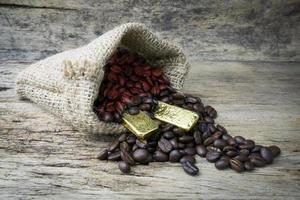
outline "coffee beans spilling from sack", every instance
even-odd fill
[[[142,111],[147,113],[151,118],[155,120],[152,112],[159,101],[187,109],[199,114],[199,119],[196,124],[190,131],[186,131],[173,125],[163,122],[158,121],[159,125],[159,129],[146,140],[140,140],[133,134],[129,132],[124,133],[117,138],[105,149],[98,155],[98,159],[105,160],[118,161],[119,169],[124,173],[129,173],[132,166],[138,164],[147,164],[150,162],[180,162],[185,172],[191,175],[196,175],[200,172],[196,164],[195,156],[205,157],[208,162],[215,163],[215,167],[220,170],[230,168],[238,172],[251,171],[258,167],[262,167],[273,162],[273,159],[280,154],[280,149],[276,146],[264,146],[258,145],[252,140],[246,139],[241,136],[231,136],[223,126],[216,124],[214,120],[217,116],[217,112],[212,106],[204,106],[200,98],[178,92],[171,87],[169,82],[160,68],[154,68],[148,65],[145,60],[140,55],[129,52],[128,50],[119,48],[109,61],[106,66],[105,76],[100,89],[99,96],[95,103],[94,109],[101,120],[108,122],[122,122],[122,113],[125,111],[132,115],[135,115]]]

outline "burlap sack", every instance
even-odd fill
[[[40,105],[58,116],[65,121],[71,124],[75,129],[95,133],[119,133],[125,130],[122,125],[115,123],[106,123],[99,120],[97,116],[93,111],[93,103],[97,97],[99,88],[104,74],[103,67],[106,62],[119,46],[124,46],[143,55],[152,66],[162,66],[164,72],[170,79],[171,85],[177,89],[181,89],[183,85],[184,79],[189,67],[186,57],[178,47],[163,40],[154,35],[145,25],[137,23],[127,23],[107,32],[85,46],[60,53],[47,58],[31,65],[19,74],[17,78],[17,93],[22,97],[30,100]]]

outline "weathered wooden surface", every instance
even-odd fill
[[[156,31],[164,38],[180,44],[190,58],[205,60],[263,60],[300,61],[300,0],[294,0],[197,0],[186,1],[180,0],[153,0],[149,1],[143,0],[112,0],[108,1],[102,0],[49,0],[45,1],[35,0],[0,0],[0,60],[14,59],[31,61],[45,57],[70,48],[85,44],[110,29],[122,23],[133,21],[145,23]]]
[[[247,173],[238,174],[230,170],[220,171],[216,170],[213,165],[198,157],[199,176],[195,177],[188,176],[181,168],[179,164],[163,163],[152,163],[148,166],[136,166],[131,175],[123,175],[119,172],[116,163],[100,161],[94,158],[100,150],[105,147],[112,138],[88,135],[73,130],[59,119],[44,111],[30,102],[18,100],[15,94],[14,81],[16,74],[29,64],[10,61],[0,63],[0,199],[139,199],[247,199],[300,199],[300,155],[299,151],[300,111],[300,63],[216,62],[202,62],[194,63],[186,81],[185,91],[200,96],[206,104],[214,106],[220,113],[217,122],[223,124],[234,135],[238,134],[252,139],[263,145],[275,144],[281,147],[282,153],[272,165]]]

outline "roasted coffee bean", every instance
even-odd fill
[[[185,98],[185,102],[187,103],[191,103],[194,104],[198,102],[198,99],[194,97],[190,96],[189,96]]]
[[[229,167],[229,160],[225,159],[219,159],[219,160],[215,162],[215,167],[220,170],[221,170],[225,169]]]
[[[193,110],[199,114],[200,114],[204,113],[204,109],[203,104],[199,103],[195,103],[193,106]]]
[[[220,152],[212,151],[208,151],[206,155],[206,160],[209,162],[215,162],[221,157],[221,153]]]
[[[235,140],[237,144],[244,144],[245,140],[246,139],[241,136],[235,136],[234,139]]]
[[[236,159],[230,159],[229,161],[231,169],[236,170],[234,171],[240,172],[244,171],[244,164],[238,160]]]
[[[132,145],[135,144],[136,140],[136,137],[133,135],[129,135],[127,139],[128,144]]]
[[[208,123],[213,124],[214,123],[214,119],[208,116],[204,117],[204,120]]]
[[[109,154],[107,159],[110,160],[114,161],[118,161],[121,160],[121,153],[122,152],[119,151]]]
[[[111,141],[110,147],[109,145],[108,151],[111,152],[118,148],[120,143],[118,139],[115,139],[112,143]]]
[[[102,120],[106,122],[112,122],[113,120],[114,119],[112,114],[108,112],[106,112],[103,116]]]
[[[132,108],[131,106],[128,110],[128,113],[131,115],[135,115],[139,113],[139,108],[134,106]]]
[[[233,138],[228,134],[223,134],[222,137],[223,140],[227,141],[231,138]]]
[[[193,163],[189,161],[185,161],[181,163],[184,170],[184,171],[190,175],[197,175],[199,172],[199,170],[197,166]]]
[[[148,146],[147,141],[143,140],[144,141],[137,139],[136,141],[136,145],[140,148],[147,148]]]
[[[153,104],[153,102],[154,102],[152,97],[144,97],[142,101],[144,103],[149,104]]]
[[[182,106],[184,104],[184,100],[183,99],[181,100],[175,100],[177,99],[173,100],[173,104],[177,106]]]
[[[215,133],[217,130],[215,126],[213,125],[215,124],[208,124],[207,127],[208,127],[208,131],[212,133]],[[223,133],[222,132],[222,134],[223,134]]]
[[[195,147],[197,145],[193,142],[189,142],[191,143],[187,143],[186,146],[187,147]]]
[[[177,150],[172,150],[169,155],[169,161],[172,162],[178,162],[182,156],[180,152]]]
[[[247,171],[251,171],[254,170],[255,167],[253,163],[249,161],[248,161],[244,163],[244,166]]]
[[[108,157],[108,151],[109,150],[105,149],[103,150],[97,155],[97,159],[102,160],[106,160]]]
[[[147,150],[143,149],[137,149],[133,152],[132,156],[134,160],[141,163],[145,163],[147,161],[149,154]]]
[[[266,162],[268,164],[272,163],[273,161],[273,154],[271,150],[267,147],[262,147],[264,148],[261,148],[260,152],[261,156]]]
[[[163,138],[162,137],[158,143],[159,148],[164,152],[167,153],[169,153],[173,148],[172,144],[167,140]]]
[[[241,149],[246,149],[250,150],[254,148],[255,147],[255,143],[251,140],[245,140],[244,144],[240,144],[239,147]]]
[[[178,136],[182,136],[186,133],[185,132],[183,129],[176,127],[174,129],[173,127],[173,132],[176,136],[180,137]]]
[[[179,149],[183,149],[187,146],[186,145],[182,143],[178,143],[178,147]]]
[[[132,148],[132,152],[139,148],[135,143]]]
[[[209,131],[205,131],[202,135],[202,139],[205,141],[207,138],[211,137],[211,133]]]
[[[173,99],[180,100],[185,98],[185,95],[181,93],[175,93],[173,94],[172,95]]]
[[[234,157],[234,159],[236,159],[242,162],[244,162],[250,159],[245,155],[241,154]]]
[[[130,165],[127,163],[123,161],[120,161],[118,164],[118,166],[121,172],[126,173],[124,174],[128,174],[130,171]]]
[[[120,141],[118,142],[123,142],[127,139],[128,135],[127,133],[124,133],[120,135],[118,139]]]
[[[264,167],[266,164],[266,162],[262,157],[258,156],[252,156],[254,157],[250,157],[250,159],[251,163],[252,163],[257,167]]]
[[[215,138],[211,137],[210,137],[206,139],[205,139],[203,143],[206,147],[207,146],[211,144],[215,141]]]
[[[155,147],[157,146],[157,141],[153,141],[149,140],[150,141],[147,141],[148,146]]]
[[[142,100],[140,96],[136,95],[137,96],[133,96],[131,99],[129,103],[129,105],[134,106],[136,106],[142,103]]]
[[[193,134],[194,140],[196,144],[201,144],[202,142],[202,136],[199,130],[195,130]]]
[[[207,153],[207,150],[205,146],[203,145],[197,145],[196,147],[196,151],[199,156],[201,157],[205,157]]]
[[[196,158],[195,160],[194,156],[187,155],[183,156],[180,160],[180,163],[182,163],[186,161],[187,161],[191,162],[195,164],[196,162]]]
[[[232,150],[226,152],[226,154],[227,156],[232,157],[239,155],[238,154],[238,152],[236,151],[230,151]]]
[[[185,151],[187,155],[195,155],[196,153],[196,149],[193,147],[188,147],[183,150]]]
[[[121,151],[124,151],[129,152],[130,151],[130,147],[126,141],[125,141],[121,143],[120,146]]]
[[[213,144],[214,144],[215,147],[222,149],[226,146],[227,146],[227,144],[225,140],[221,139],[216,139],[218,140],[215,140]]]
[[[134,159],[132,158],[130,154],[126,151],[121,151],[121,159],[127,163],[131,165],[134,165],[135,163]]]
[[[179,149],[180,154],[183,156],[187,155],[187,153],[186,153],[185,149]]]
[[[227,133],[227,130],[222,126],[218,124],[217,124],[216,128],[220,131],[225,134]]]
[[[250,150],[244,149],[243,149],[238,152],[242,155],[248,156],[250,152],[248,151]]]
[[[222,151],[222,150],[214,146],[213,145],[213,144],[210,145],[205,148],[209,151],[223,152]]]
[[[202,121],[200,123],[199,121],[198,128],[201,133],[207,132],[206,131],[208,130],[208,126],[206,122]]]
[[[156,151],[156,148],[154,147],[147,147],[147,151],[150,153],[152,153]]]
[[[273,157],[277,157],[281,152],[280,148],[274,145],[267,147],[271,150]]]
[[[237,147],[238,145],[238,144],[234,138],[231,138],[227,140],[227,143],[231,146]]]
[[[167,139],[171,139],[174,138],[174,133],[171,131],[167,131],[163,133],[163,137]]]
[[[192,142],[194,139],[192,136],[188,135],[184,135],[178,138],[178,142],[184,143],[184,144]]]
[[[144,104],[146,103],[142,104],[139,106],[139,109],[143,111],[147,111],[151,110],[151,105],[149,104]]]
[[[214,108],[210,106],[206,106],[205,108],[205,112],[212,118],[216,118],[217,116],[217,112]]]
[[[176,139],[177,138],[174,138],[170,140],[169,141],[172,145],[174,149],[178,149],[179,147],[178,148],[178,143]]]
[[[216,131],[212,136],[215,140],[221,138],[223,133],[220,131]]]
[[[171,124],[162,124],[161,129],[162,132],[171,131],[173,130],[174,126]]]
[[[161,151],[155,151],[153,155],[154,160],[160,162],[165,162],[169,160],[169,158],[168,154],[165,153]]]
[[[260,145],[255,145],[255,147],[250,151],[254,153],[255,152],[260,152],[260,149],[263,147]]]
[[[227,147],[226,145],[223,149],[223,151],[227,152],[230,151],[236,151],[238,150],[234,147],[229,145]]]

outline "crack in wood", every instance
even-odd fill
[[[0,3],[0,8],[2,7],[6,8],[10,8],[14,9],[16,8],[33,9],[45,9],[60,10],[64,11],[67,10],[74,11],[78,11],[78,9],[72,8],[59,7],[51,6],[40,6],[24,5],[19,4],[11,3],[13,4],[7,3]]]

